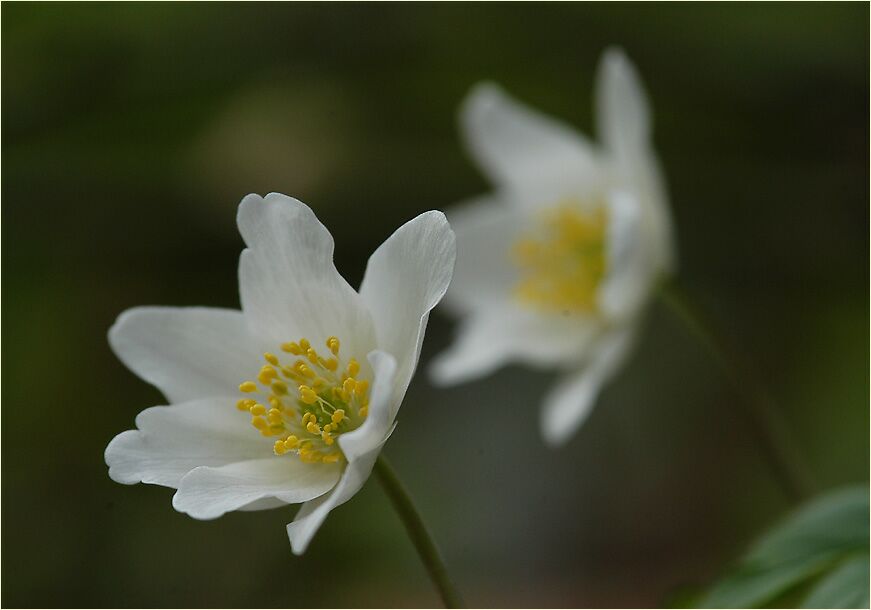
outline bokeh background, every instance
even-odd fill
[[[399,606],[439,604],[424,571],[376,480],[331,516],[304,558],[292,557],[284,530],[294,508],[230,515],[200,523],[172,510],[167,488],[114,484],[103,462],[103,447],[145,407],[163,402],[158,392],[129,373],[107,348],[106,331],[120,311],[139,304],[238,306],[236,263],[242,244],[234,226],[235,206],[247,192],[283,191],[309,203],[337,238],[337,266],[356,286],[370,252],[401,222],[489,188],[462,150],[456,126],[456,107],[477,80],[494,79],[523,100],[590,132],[593,72],[603,47],[619,43],[639,66],[655,109],[655,140],[668,178],[679,240],[681,282],[708,310],[775,395],[821,490],[869,478],[869,157],[869,10],[867,4],[175,4],[2,4],[2,253],[3,257],[2,600],[3,606]],[[479,382],[441,391],[417,375],[386,451],[416,499],[470,604],[484,606],[658,606],[706,583],[789,506],[737,411],[738,397],[699,345],[667,308],[656,305],[632,361],[605,392],[583,431],[564,450],[546,450],[537,433],[537,403],[554,377],[513,366]],[[451,338],[455,322],[436,312],[421,357],[424,366]]]

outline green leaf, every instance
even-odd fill
[[[813,600],[823,598],[823,607],[851,607],[868,598],[868,572],[866,568],[863,580],[858,577],[859,568],[853,562],[858,559],[864,560],[867,569],[869,545],[869,491],[867,487],[855,487],[837,491],[815,499],[793,513],[756,543],[736,568],[711,589],[701,601],[700,607],[761,607],[774,602],[785,593],[819,578],[819,583],[811,587],[805,604],[819,603]]]
[[[831,572],[817,583],[803,603],[803,608],[869,608],[869,571],[871,567],[868,556],[859,556],[845,562]]]

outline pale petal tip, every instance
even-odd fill
[[[301,527],[301,522],[294,521],[294,522],[287,524],[286,528],[291,547],[293,554],[300,556],[304,554],[312,538],[312,536],[306,533],[305,528]]]
[[[501,86],[491,81],[482,81],[472,86],[461,105],[461,110],[460,114],[463,122],[471,121],[484,115],[506,97],[504,90]]]
[[[541,410],[540,422],[540,426],[542,437],[546,445],[553,449],[563,447],[573,435],[575,431],[575,428],[563,425],[553,416],[551,411],[545,408]]]

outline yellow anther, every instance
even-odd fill
[[[274,455],[296,454],[305,463],[335,463],[345,458],[335,442],[344,431],[354,430],[367,415],[369,381],[357,378],[361,370],[360,362],[353,358],[341,362],[339,358],[340,342],[338,337],[330,336],[325,343],[330,353],[318,352],[307,339],[281,344],[281,350],[299,356],[292,362],[283,365],[277,352],[264,352],[261,367],[255,379],[239,384],[240,392],[264,394],[265,399],[242,397],[235,403],[238,409],[250,413],[252,426],[272,442]]]
[[[319,461],[323,455],[321,452],[314,449],[309,445],[304,446],[306,447],[300,449],[299,454],[301,458],[305,461],[310,462],[315,462]]]
[[[296,355],[302,354],[302,350],[301,350],[300,346],[293,342],[288,342],[281,345],[282,352],[283,351]]]
[[[277,377],[277,372],[272,366],[268,365],[264,365],[261,369],[258,375],[258,379],[263,385],[268,385],[273,378]]]
[[[293,368],[296,374],[305,377],[312,379],[316,377],[316,374],[303,361],[299,360],[295,363]]]
[[[309,387],[303,385],[298,388],[300,399],[306,404],[314,404],[318,401],[318,396],[316,392]]]

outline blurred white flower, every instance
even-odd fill
[[[477,85],[464,104],[461,114],[463,132],[472,155],[496,187],[494,193],[473,200],[449,215],[457,236],[458,262],[446,303],[463,317],[456,342],[434,362],[430,373],[438,383],[451,384],[484,375],[511,361],[564,370],[563,376],[544,401],[541,422],[544,438],[553,445],[564,442],[577,430],[589,412],[601,388],[627,356],[638,329],[640,315],[658,276],[673,271],[675,260],[665,191],[651,144],[651,124],[645,95],[632,63],[618,50],[607,50],[599,65],[596,88],[598,147],[569,127],[521,105],[493,84]]]
[[[138,307],[123,313],[108,334],[114,352],[134,373],[161,389],[170,405],[148,408],[136,417],[136,428],[117,435],[104,452],[111,479],[125,484],[148,483],[177,488],[172,506],[198,519],[215,519],[228,511],[266,509],[289,503],[306,502],[287,529],[294,553],[302,553],[330,510],[351,498],[363,486],[382,447],[392,431],[397,413],[417,363],[430,309],[438,303],[450,282],[455,256],[455,238],[442,212],[426,212],[402,226],[371,256],[359,293],[342,278],[333,264],[333,238],[306,204],[274,192],[264,198],[251,194],[240,203],[237,222],[247,246],[240,257],[239,280],[242,311],[205,308]]]

